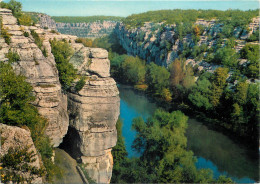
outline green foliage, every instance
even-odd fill
[[[78,92],[83,88],[86,82],[84,81],[86,80],[85,77],[81,77],[79,81],[77,82],[75,86],[75,90]]]
[[[192,89],[190,94],[189,94],[188,98],[193,105],[198,108],[202,110],[208,110],[212,108],[212,104],[210,102],[210,97],[212,84],[211,83],[206,77],[200,77],[196,84]]]
[[[16,52],[12,52],[10,49],[6,55],[7,59],[8,57],[8,62],[11,63],[18,62],[20,59],[20,57],[18,53]]]
[[[124,72],[124,79],[126,83],[136,84],[140,84],[144,83],[145,79],[145,72],[146,74],[145,67],[145,62],[139,58],[138,57],[128,56],[122,64],[122,69]]]
[[[1,165],[4,169],[0,171],[2,176],[1,181],[6,183],[7,182],[16,182],[21,183],[26,182],[31,183],[32,179],[33,179],[33,175],[40,177],[44,175],[44,170],[41,168],[39,169],[34,166],[30,165],[31,164],[35,162],[36,158],[35,159],[36,153],[33,152],[35,151],[29,151],[30,147],[28,146],[23,147],[25,148],[9,148],[8,153],[6,154],[0,159]],[[30,174],[28,178],[23,176],[20,172],[29,172]]]
[[[8,29],[6,29],[4,28],[0,17],[1,32],[1,37],[3,37],[5,41],[6,44],[7,42],[8,46],[11,42],[11,35],[12,34],[8,33]]]
[[[34,39],[34,41],[35,43],[42,52],[42,53],[46,58],[48,55],[46,48],[43,46],[43,39],[37,34],[39,33],[37,33],[33,30],[31,30],[31,34]]]
[[[221,48],[217,50],[214,56],[213,62],[218,63],[216,64],[221,64],[225,66],[231,67],[235,67],[237,65],[239,56],[238,55],[234,49],[227,47],[223,47],[225,48]]]
[[[169,84],[169,80],[170,74],[165,67],[159,66],[153,63],[149,63],[151,64],[147,65],[146,79],[146,83],[148,84],[150,90],[154,92],[156,95],[161,96],[162,96],[162,91],[166,89],[164,88],[167,88]],[[167,93],[166,90],[165,92]]]
[[[54,55],[57,68],[59,72],[59,79],[62,86],[64,90],[69,90],[69,87],[70,89],[72,83],[76,77],[76,70],[70,62],[69,64],[69,57],[73,54],[73,50],[70,46],[66,41],[58,41],[54,39],[50,41],[51,46],[52,50],[52,54]]]
[[[35,99],[32,92],[32,88],[30,84],[25,81],[25,77],[21,76],[17,76],[13,70],[10,64],[0,63],[0,105],[0,123],[2,123],[14,126],[28,126],[31,132],[31,134],[34,144],[41,155],[43,162],[43,164],[47,172],[46,175],[47,180],[50,181],[55,173],[55,167],[51,160],[52,152],[52,148],[49,138],[44,135],[44,132],[46,128],[47,122],[44,118],[39,115],[37,109],[31,104]]]
[[[18,19],[18,21],[20,25],[31,26],[33,24],[33,20],[32,20],[30,15],[26,14],[23,13]]]
[[[220,101],[219,101],[223,93],[224,88],[226,85],[226,81],[228,74],[228,70],[227,68],[223,68],[219,67],[220,68],[217,68],[212,77],[212,89],[211,100],[211,104],[215,107],[219,105]]]
[[[122,17],[110,16],[88,16],[84,17],[80,16],[82,17],[72,16],[74,17],[66,16],[53,16],[52,19],[53,19],[57,22],[70,23],[89,23],[99,21],[103,22],[104,21],[119,21],[123,18]]]
[[[165,22],[165,24],[180,24],[181,22],[190,23],[194,23],[198,19],[204,19],[209,20],[214,18],[219,20],[220,23],[226,23],[230,24],[233,28],[238,26],[243,27],[249,24],[252,18],[258,16],[258,10],[250,10],[246,11],[236,10],[228,10],[224,11],[216,10],[186,10],[176,9],[174,10],[166,10],[150,11],[143,13],[138,14],[134,14],[123,19],[123,22],[128,28],[133,27],[138,27],[143,26],[145,22],[154,22],[156,23]],[[229,35],[230,31],[228,26],[224,29],[224,33]],[[182,35],[181,30],[179,34],[180,38]]]
[[[259,41],[259,29],[252,34],[250,36],[246,41],[250,42]]]
[[[28,32],[24,32],[23,34],[25,37],[29,37],[30,34]]]
[[[249,62],[248,65],[245,70],[245,74],[250,77],[258,78],[259,76],[259,62],[260,56],[259,51],[259,47],[258,43],[257,45],[250,44],[246,44],[241,50],[240,53],[241,57],[245,59],[248,59]]]
[[[12,14],[17,18],[19,18],[21,16],[22,12],[22,5],[21,3],[14,0],[10,0],[8,3],[2,2],[1,1],[1,6],[2,8],[6,8],[12,10]]]

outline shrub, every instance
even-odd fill
[[[70,89],[72,83],[76,77],[76,70],[70,62],[69,64],[69,57],[73,54],[73,50],[72,49],[67,41],[57,41],[55,38],[54,40],[50,40],[51,47],[52,49],[51,51],[55,58],[56,65],[59,72],[59,79],[62,86],[64,90],[69,90],[69,87]]]
[[[23,34],[25,37],[29,37],[29,33],[28,32],[24,32]]]
[[[30,15],[26,14],[23,13],[19,19],[18,17],[18,21],[20,25],[31,26],[33,21],[32,20]]]
[[[1,21],[1,37],[3,37],[5,41],[6,44],[7,42],[8,46],[11,42],[11,34],[7,32],[9,31],[8,30],[4,28],[3,29],[3,25]]]
[[[75,90],[78,92],[83,88],[86,82],[85,81],[85,77],[81,77],[79,81],[77,82],[75,86]]]
[[[13,63],[19,61],[20,59],[20,57],[17,52],[12,52],[10,49],[9,51],[6,55],[6,56],[9,60],[9,63]]]

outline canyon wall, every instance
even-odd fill
[[[117,23],[116,21],[98,21],[86,23],[68,23],[56,22],[49,16],[45,14],[38,14],[39,19],[39,23],[42,29],[50,29],[58,31],[63,34],[74,35],[79,37],[83,37],[94,38],[101,37],[107,35],[111,33],[115,27]]]
[[[113,162],[113,158],[111,153],[112,147],[116,145],[117,137],[115,124],[119,115],[119,93],[115,82],[110,76],[110,64],[107,51],[103,49],[85,47],[81,44],[75,42],[76,36],[63,35],[52,31],[49,29],[41,29],[40,25],[32,26],[22,26],[18,25],[10,10],[4,9],[0,9],[0,15],[2,18],[3,28],[6,29],[11,36],[11,43],[7,44],[1,36],[0,39],[1,46],[0,53],[0,61],[5,62],[9,61],[6,55],[9,51],[18,53],[20,60],[12,64],[16,73],[26,76],[27,80],[33,87],[33,92],[36,98],[34,104],[38,109],[40,114],[44,116],[48,121],[48,126],[45,133],[49,136],[54,147],[58,147],[61,143],[69,147],[71,155],[83,164],[90,177],[96,182],[101,183],[109,183],[112,175]],[[86,83],[83,87],[83,89],[78,92],[72,87],[69,93],[64,93],[59,82],[58,72],[54,58],[51,52],[51,47],[49,41],[54,39],[59,40],[67,40],[70,44],[74,51],[74,55],[70,57],[70,61],[77,70],[79,76],[84,76]],[[34,39],[30,33],[33,30],[43,39],[43,46],[47,53],[47,57],[37,46]],[[73,85],[76,86],[77,78]],[[24,33],[29,33],[26,37]]]
[[[134,28],[127,28],[127,26],[122,23],[118,23],[115,28],[115,32],[120,40],[120,43],[127,52],[127,53],[131,55],[138,56],[148,62],[154,62],[158,65],[167,67],[171,63],[187,48],[192,48],[195,46],[199,46],[206,45],[207,48],[211,48],[217,44],[218,40],[216,39],[222,31],[224,24],[219,23],[215,20],[208,20],[198,19],[193,25],[193,29],[195,26],[199,26],[204,27],[199,36],[198,40],[195,39],[193,34],[190,33],[180,37],[178,35],[177,25],[165,25],[162,23],[158,23],[146,22],[142,27]],[[248,31],[243,29],[239,27],[234,28],[233,32],[233,36],[237,44],[234,49],[238,52],[245,46],[246,42],[245,40],[254,32],[259,28],[259,17],[255,17],[252,21],[248,26]],[[209,66],[206,62],[201,61],[196,61],[192,58],[187,57],[188,61],[194,65],[196,64],[201,67],[201,69],[209,70],[210,71],[213,65]],[[224,38],[222,43],[222,47],[228,39]],[[204,56],[208,55],[205,51]],[[259,44],[255,42],[254,44]]]

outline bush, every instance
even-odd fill
[[[9,64],[10,63],[18,62],[20,59],[20,57],[17,52],[12,52],[10,49],[9,51],[6,55],[6,56],[9,60]]]
[[[72,83],[76,77],[76,70],[70,62],[69,64],[69,58],[73,53],[73,51],[71,47],[67,41],[57,41],[55,38],[54,40],[50,40],[51,47],[52,49],[51,51],[55,58],[56,65],[59,72],[59,79],[63,89],[68,91],[71,86]]]
[[[75,90],[78,92],[83,88],[86,82],[85,81],[85,77],[81,77],[79,81],[77,82],[75,86]]]
[[[29,37],[29,33],[28,32],[24,32],[23,34],[25,37]]]
[[[5,41],[6,44],[7,42],[8,46],[11,42],[11,35],[12,34],[8,33],[8,30],[4,28],[3,29],[3,25],[1,21],[0,20],[1,24],[1,37],[3,37]]]
[[[20,17],[19,19],[18,17],[18,21],[20,25],[31,26],[33,22],[30,15],[26,14],[22,14]]]

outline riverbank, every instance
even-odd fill
[[[144,95],[151,101],[155,102],[157,106],[169,112],[180,110],[185,114],[190,117],[199,121],[200,121],[210,129],[215,130],[222,133],[227,136],[235,142],[239,144],[243,143],[243,146],[247,147],[247,148],[252,150],[250,154],[254,156],[256,158],[258,158],[259,143],[258,139],[254,139],[254,140],[250,139],[250,137],[243,136],[239,136],[238,134],[227,127],[228,123],[224,120],[215,119],[211,117],[208,116],[208,114],[199,111],[186,104],[182,103],[171,102],[167,102],[157,97],[152,93],[147,92],[147,91],[136,88],[132,85],[128,84],[124,84],[120,83],[117,81],[118,84],[124,85],[132,88],[135,92],[139,94]]]
[[[209,128],[201,122],[195,119],[189,118],[186,135],[188,139],[188,149],[193,151],[195,156],[198,157],[197,168],[208,168],[212,169],[215,177],[217,177],[222,174],[232,178],[236,183],[248,183],[258,181],[258,160],[253,157],[249,154],[250,150],[241,144],[235,142],[227,136],[222,133]],[[123,121],[123,126],[122,131],[125,138],[126,148],[130,157],[140,156],[132,150],[131,146],[135,136],[135,132],[131,128],[133,118],[141,117],[145,120],[153,114],[156,109],[160,107],[153,99],[146,94],[139,91],[137,91],[130,86],[120,85],[119,86],[121,102],[120,112],[120,116]]]

